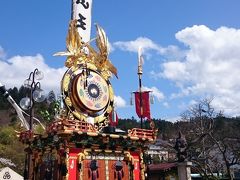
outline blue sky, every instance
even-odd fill
[[[111,81],[113,85],[118,104],[118,111],[120,118],[135,116],[134,107],[129,105],[131,91],[135,91],[138,87],[137,66],[137,48],[140,44],[144,49],[143,84],[146,89],[152,89],[155,97],[155,102],[151,107],[152,117],[173,120],[197,100],[207,97],[213,97],[213,104],[216,110],[222,110],[228,115],[235,116],[240,114],[239,104],[240,100],[240,68],[240,55],[239,51],[240,45],[240,10],[240,1],[234,0],[158,0],[130,0],[115,1],[111,0],[93,0],[92,15],[92,23],[98,23],[103,27],[113,48],[109,58],[118,69],[119,79],[113,77]],[[64,66],[65,58],[51,56],[56,52],[64,50],[66,46],[65,42],[71,11],[71,0],[65,0],[45,0],[37,1],[27,0],[23,1],[14,0],[0,2],[0,80],[4,84],[9,88],[21,85],[31,71],[36,67],[42,70],[45,75],[42,85],[48,91],[52,89],[57,91],[60,86],[60,80],[65,70]],[[93,25],[91,38],[95,37],[95,29]]]

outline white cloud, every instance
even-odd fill
[[[169,108],[170,106],[168,102],[164,102],[163,105],[164,107]]]
[[[214,97],[213,103],[217,108],[225,110],[226,113],[233,115],[240,115],[240,108],[233,108],[239,106],[240,98],[240,57],[240,30],[232,28],[222,27],[215,30],[212,30],[202,24],[201,26],[195,26],[186,28],[180,31],[176,34],[176,38],[181,42],[182,42],[189,48],[186,54],[185,60],[177,60],[166,62],[162,64],[163,72],[157,73],[164,77],[175,82],[181,91],[177,94],[173,94],[174,97],[193,95],[205,96],[210,95]]]
[[[113,45],[108,41],[109,51],[109,53],[112,53],[115,49]]]
[[[163,65],[163,75],[167,78],[171,80],[180,81],[185,81],[189,76],[188,77],[188,72],[186,70],[186,65],[184,63],[177,61],[171,61],[173,62],[168,62],[163,64],[162,67]]]
[[[146,91],[152,91],[153,96],[156,97],[159,102],[163,100],[165,98],[163,93],[156,87],[143,87],[143,90]]]
[[[181,121],[181,117],[179,116],[175,116],[177,117],[167,117],[162,119],[166,119],[164,120],[171,122],[175,123],[173,122]]]
[[[49,67],[45,62],[43,57],[39,54],[35,55],[37,56],[17,56],[11,57],[11,58],[4,61],[0,59],[0,71],[1,73],[0,80],[2,84],[6,85],[7,88],[18,87],[22,86],[24,82],[28,77],[30,72],[37,68],[44,73],[44,79],[40,81],[42,88],[43,89],[47,92],[53,89],[56,93],[60,92],[60,82],[63,75],[66,70],[66,68],[59,68],[57,69]]]
[[[154,49],[152,50],[157,50],[157,51],[161,49],[160,47],[151,40],[147,38],[143,37],[141,37],[137,38],[137,39],[133,41],[129,41],[123,42],[125,41],[120,41],[113,43],[114,46],[121,49],[121,50],[133,52],[138,52],[139,47],[142,47],[143,50]]]
[[[170,46],[164,48],[154,42],[150,39],[145,37],[139,37],[135,40],[131,41],[120,41],[113,43],[114,49],[117,48],[118,48],[124,51],[134,52],[137,53],[139,47],[142,47],[143,52],[147,57],[148,59],[151,55],[148,52],[152,50],[161,55],[163,55],[169,58],[178,57],[178,58],[183,57],[183,56],[185,53],[185,51],[181,51],[177,46],[170,45]]]
[[[125,100],[120,96],[114,96],[114,102],[116,107],[118,108],[122,108],[126,107],[126,103],[127,104]]]

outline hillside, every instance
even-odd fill
[[[14,119],[13,113],[14,115],[15,113],[16,112],[12,109],[8,109],[10,110],[0,110],[0,124],[1,126],[8,125],[11,123],[12,119]]]

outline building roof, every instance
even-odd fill
[[[23,177],[14,171],[10,168],[8,167],[3,167],[5,168],[1,168],[0,171],[0,179],[15,180],[23,180]]]
[[[173,169],[171,168],[177,167],[177,164],[175,163],[160,163],[158,164],[152,164],[148,165],[148,170],[151,171],[167,171]]]

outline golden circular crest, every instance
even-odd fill
[[[100,72],[98,72],[96,67],[91,64],[80,64],[77,68],[73,66],[67,70],[63,77],[62,82],[62,87],[63,97],[65,104],[69,110],[77,119],[86,121],[88,117],[94,118],[94,123],[98,124],[103,122],[108,119],[108,116],[112,109],[113,105],[114,96],[112,87],[109,80],[105,79]]]
[[[84,108],[94,112],[96,111],[100,111],[105,108],[109,101],[109,90],[107,82],[97,73],[93,71],[90,71],[87,78],[80,74],[77,76],[75,81],[74,82],[75,97],[78,102],[81,102],[82,108]]]

